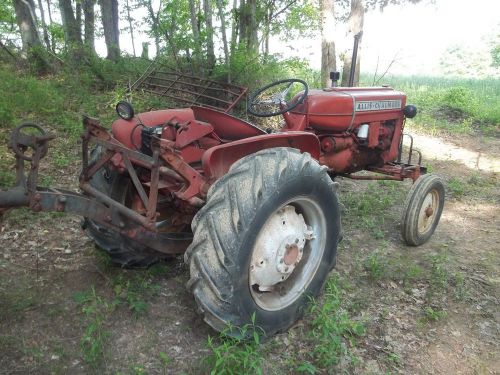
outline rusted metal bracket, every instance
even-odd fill
[[[415,181],[423,174],[427,173],[427,169],[423,166],[417,165],[404,164],[395,162],[396,163],[388,163],[381,167],[367,167],[366,170],[376,173],[374,174],[362,175],[354,174],[337,174],[335,175],[356,180],[389,180],[402,181],[405,179],[411,179]]]
[[[48,152],[48,141],[55,137],[48,134],[38,125],[29,123],[23,124],[14,130],[11,137],[10,146],[16,157],[16,186],[6,191],[0,191],[0,213],[9,208],[28,207],[36,212],[63,212],[80,215],[96,222],[124,236],[130,240],[142,243],[157,251],[169,254],[178,254],[184,252],[192,239],[192,233],[175,233],[157,232],[156,209],[158,198],[159,175],[163,175],[175,180],[184,181],[182,177],[170,169],[160,165],[159,150],[151,157],[130,150],[122,146],[94,119],[84,118],[85,131],[82,137],[83,167],[80,177],[80,187],[88,196],[63,189],[37,187],[38,172],[40,161]],[[126,168],[137,190],[142,189],[141,199],[146,202],[147,212],[144,216],[120,203],[94,188],[90,183],[91,177],[118,153],[124,158]],[[135,164],[139,160],[138,164],[151,169],[151,185],[149,195],[148,197],[132,165],[132,159]],[[106,149],[101,158],[90,164],[88,150],[91,138]],[[27,176],[24,167],[25,161],[29,161],[31,166]],[[26,153],[31,149],[32,154]]]
[[[202,197],[206,196],[209,186],[206,178],[201,175],[198,171],[185,162],[175,149],[174,146],[175,146],[174,142],[164,139],[153,137],[151,143],[154,153],[156,152],[176,171],[183,177],[186,183],[186,187],[181,191],[173,193],[179,198],[186,201],[195,206],[200,206],[205,202],[195,196],[201,193]]]

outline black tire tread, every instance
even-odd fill
[[[418,216],[415,213],[419,208],[420,201],[428,192],[433,185],[436,185],[441,191],[444,199],[444,184],[440,176],[433,174],[426,174],[419,177],[412,186],[409,191],[404,202],[401,223],[401,233],[404,240],[409,246],[418,246],[426,242],[432,235],[439,221],[442,212],[444,201],[440,204],[438,215],[434,226],[424,240],[419,237],[416,221]]]
[[[289,179],[293,178],[299,174],[310,175],[320,173],[325,182],[331,186],[332,182],[326,173],[326,168],[321,167],[307,152],[302,154],[299,150],[288,148],[274,148],[261,151],[241,159],[232,165],[228,173],[212,185],[207,196],[207,203],[196,215],[192,223],[194,238],[184,257],[185,261],[190,267],[190,279],[186,286],[194,295],[198,310],[202,312],[205,322],[219,331],[227,327],[228,322],[234,324],[242,321],[241,312],[229,302],[233,294],[233,279],[240,274],[236,266],[240,243],[247,229],[246,224],[251,222],[260,203],[264,200]]]

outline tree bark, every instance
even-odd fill
[[[337,70],[336,69],[336,61],[334,37],[335,31],[334,2],[334,0],[321,0],[321,7],[320,11],[321,15],[321,35],[322,41],[321,46],[322,50],[321,61],[321,82],[324,87],[331,87],[330,72]]]
[[[257,17],[256,4],[256,0],[248,0],[249,23],[249,27],[247,30],[248,35],[247,37],[249,50],[253,51],[253,52],[257,53],[259,44],[258,41],[258,32]]]
[[[270,32],[271,22],[274,16],[275,0],[272,0],[272,1],[268,3],[265,11],[264,28],[263,26],[264,31],[263,38],[264,39],[263,48],[264,57],[266,60],[269,54],[269,46]]]
[[[19,27],[22,43],[23,58],[27,58],[29,52],[35,47],[41,46],[40,38],[36,28],[36,19],[33,0],[13,0],[16,16],[16,21]]]
[[[213,14],[211,0],[203,0],[203,5],[205,16],[206,33],[207,45],[207,60],[208,70],[211,71],[215,65],[215,56],[213,36],[214,32],[213,31]]]
[[[240,0],[240,3],[237,17],[238,23],[238,28],[239,44],[247,43],[246,42],[247,30],[249,21],[248,16],[247,5],[245,1],[246,0]]]
[[[43,7],[42,0],[38,0],[38,6],[40,10],[41,21],[43,33],[43,37],[47,50],[50,51],[51,47],[50,40],[46,23],[45,18],[45,13]]]
[[[238,0],[233,0],[232,15],[231,37],[230,46],[230,55],[232,58],[237,42],[239,26],[238,5]]]
[[[59,0],[59,5],[64,29],[66,46],[71,48],[81,44],[81,35],[79,27],[72,8],[71,0]]]
[[[156,55],[158,56],[160,52],[160,39],[159,18],[159,13],[162,8],[162,3],[160,0],[160,4],[159,9],[157,14],[153,9],[152,2],[152,0],[147,0],[146,2],[146,6],[148,10],[149,16],[151,18],[152,24],[152,30],[154,35],[156,51]]]
[[[364,0],[352,0],[351,5],[351,12],[348,19],[348,37],[354,44],[354,36],[363,31],[364,16],[365,10]],[[352,48],[345,53],[343,60],[342,86],[347,86],[349,81],[349,75],[352,63]],[[358,86],[359,84],[360,67],[361,47],[361,38],[359,39],[355,73],[353,86]]]
[[[199,69],[199,62],[201,59],[201,55],[200,57],[201,52],[200,33],[198,25],[198,16],[196,0],[189,0],[190,18],[193,36],[193,41],[194,45],[193,48],[192,61],[193,71],[201,75],[201,69]]]
[[[199,50],[200,32],[199,34],[198,21],[197,12],[195,0],[189,0],[190,18],[191,25],[193,34],[193,38],[195,43],[195,50]]]
[[[46,0],[48,13],[49,19],[49,24],[51,25],[54,23],[52,18],[51,5],[51,0]],[[54,40],[54,35],[51,29],[50,33],[51,33],[50,37],[52,42],[51,48],[52,52],[56,53],[55,52],[55,50],[56,44]]]
[[[82,0],[82,7],[84,15],[84,43],[89,50],[93,53],[95,53],[95,17],[94,4],[94,0]]]
[[[82,40],[82,6],[81,1],[76,1],[75,8],[75,15],[76,23],[78,27],[77,29],[78,31],[78,37],[81,42]]]
[[[134,31],[131,14],[130,9],[129,0],[126,0],[126,4],[127,18],[129,25],[129,31],[131,39],[132,46],[134,58],[136,55],[135,43],[134,38]]]
[[[226,23],[224,11],[224,7],[222,1],[223,0],[216,0],[216,5],[217,3],[219,17],[221,21],[221,31],[223,43],[224,55],[224,59],[226,67],[228,71],[228,83],[230,83],[230,59],[228,42],[227,37]]]
[[[116,62],[120,57],[119,34],[119,27],[118,23],[119,19],[118,8],[118,4],[117,0],[100,0],[102,16],[102,21],[104,32],[105,41],[107,49],[107,59],[111,60]]]

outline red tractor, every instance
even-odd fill
[[[128,102],[117,103],[118,117],[109,131],[96,120],[86,117],[82,136],[83,166],[80,178],[81,194],[60,189],[37,187],[38,162],[46,155],[50,136],[35,124],[24,124],[14,130],[10,144],[17,161],[17,186],[0,193],[0,209],[27,206],[34,211],[56,211],[83,215],[86,232],[107,252],[113,261],[123,266],[146,266],[162,258],[183,253],[190,270],[189,290],[193,293],[200,312],[208,324],[217,330],[249,323],[254,314],[256,323],[268,336],[287,329],[301,316],[310,296],[317,296],[335,264],[337,245],[341,237],[341,219],[334,179],[338,176],[367,180],[382,179],[415,181],[406,202],[401,225],[403,239],[410,245],[420,245],[429,239],[438,224],[444,204],[444,185],[437,176],[427,175],[419,156],[416,164],[411,164],[412,146],[406,161],[402,162],[404,118],[416,116],[416,107],[406,104],[406,95],[389,87],[309,89],[304,80],[288,79],[269,84],[251,95],[248,101],[248,111],[255,116],[282,116],[282,127],[277,132],[267,131],[227,113],[244,94],[244,89],[226,85],[224,90],[215,87],[197,92],[198,97],[207,99],[204,104],[179,109],[157,110],[136,114]],[[145,91],[161,88],[168,97],[174,78],[139,81]],[[24,171],[25,161],[32,163],[27,177]],[[215,109],[217,102],[225,104],[223,110]],[[194,90],[182,89],[186,96]]]

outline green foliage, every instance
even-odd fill
[[[367,272],[372,279],[377,280],[387,275],[388,265],[386,256],[378,250],[376,250],[369,255],[364,262],[364,267]]]
[[[298,373],[312,374],[312,375],[317,373],[319,371],[318,370],[314,365],[307,361],[305,362],[303,362],[294,370]]]
[[[54,115],[58,109],[63,107],[64,103],[64,99],[59,90],[57,82],[50,80],[40,80],[35,77],[25,75],[19,76],[6,69],[0,69],[0,79],[4,91],[10,94],[0,96],[0,113],[4,115],[0,117],[0,128],[6,128],[14,127],[14,120],[18,121],[22,119],[33,119],[41,117]]]
[[[98,295],[93,287],[89,291],[76,293],[73,298],[78,304],[82,305],[82,312],[84,313],[87,325],[81,340],[81,348],[84,359],[91,367],[96,369],[100,367],[105,358],[105,349],[107,340],[109,336],[109,332],[105,328],[105,320],[110,311],[114,310],[114,304],[110,304],[102,297]]]
[[[388,214],[387,209],[392,206],[399,200],[403,199],[404,190],[400,183],[396,183],[393,181],[381,181],[377,182],[370,182],[365,192],[361,193],[355,192],[343,192],[341,199],[345,206],[347,213],[345,220],[351,225],[360,228],[368,229],[372,235],[377,239],[382,239],[385,235],[383,231],[383,224],[385,220],[385,216]]]
[[[452,177],[448,182],[447,186],[454,196],[458,198],[464,195],[466,191],[466,188],[464,184],[460,179],[456,177]]]
[[[16,22],[15,17],[15,13],[12,1],[0,1],[0,33],[4,34],[7,33],[11,33],[15,23]]]
[[[449,260],[446,252],[441,254],[431,255],[429,258],[431,265],[431,277],[432,287],[436,289],[440,289],[444,290],[448,287],[449,273],[447,268],[447,264]]]
[[[497,68],[500,67],[500,45],[492,48],[491,52],[492,58],[492,66],[497,67]]]
[[[210,375],[220,375],[239,374],[243,373],[248,374],[262,374],[262,367],[263,357],[260,348],[262,330],[255,324],[255,315],[253,315],[251,323],[241,327],[228,326],[216,339],[209,336],[207,340],[207,346],[211,353],[204,361],[206,365],[210,368]]]
[[[162,368],[162,372],[165,374],[169,373],[168,372],[168,367],[172,362],[172,358],[167,354],[164,352],[159,352],[159,356],[160,362]]]
[[[127,305],[135,318],[137,318],[141,315],[147,312],[148,306],[146,299],[150,297],[158,291],[159,286],[153,282],[148,273],[140,274],[142,273],[135,273],[130,277],[122,272],[113,278],[113,289],[116,296],[116,303]]]
[[[435,309],[433,307],[427,306],[424,310],[424,320],[428,321],[429,322],[435,322],[447,316],[447,315],[446,311]]]
[[[464,112],[470,114],[474,114],[475,110],[474,105],[475,99],[472,92],[464,87],[451,87],[445,91],[444,95],[441,101],[441,106],[448,106],[449,108]]]
[[[309,334],[314,343],[314,348],[311,354],[315,366],[325,369],[330,368],[338,364],[343,356],[349,356],[349,345],[355,345],[355,337],[362,336],[365,332],[365,328],[362,322],[352,320],[349,316],[348,312],[343,308],[342,296],[338,286],[338,279],[334,277],[328,280],[322,305],[315,301],[311,304],[310,311],[314,317],[311,325],[312,328]],[[354,357],[351,361],[355,362]]]
[[[487,79],[455,78],[411,76],[411,77],[393,76],[384,78],[383,84],[387,84],[406,93],[408,97],[407,102],[416,105],[418,109],[418,114],[415,118],[408,121],[409,125],[431,134],[442,132],[465,134],[472,134],[478,132],[489,134],[495,134],[498,130],[498,124],[500,124],[500,79],[491,78]],[[367,84],[371,84],[371,77],[363,76],[361,80]]]
[[[318,33],[320,19],[319,16],[318,6],[315,2],[300,0],[302,1],[286,2],[288,3],[277,1],[279,2],[273,1],[272,5],[267,2],[261,2],[268,10],[270,6],[276,7],[274,9],[286,8],[286,12],[282,12],[278,17],[273,17],[272,24],[270,25],[271,35],[278,35],[281,40],[293,42],[294,39],[300,36],[305,38],[306,36],[313,37]]]

